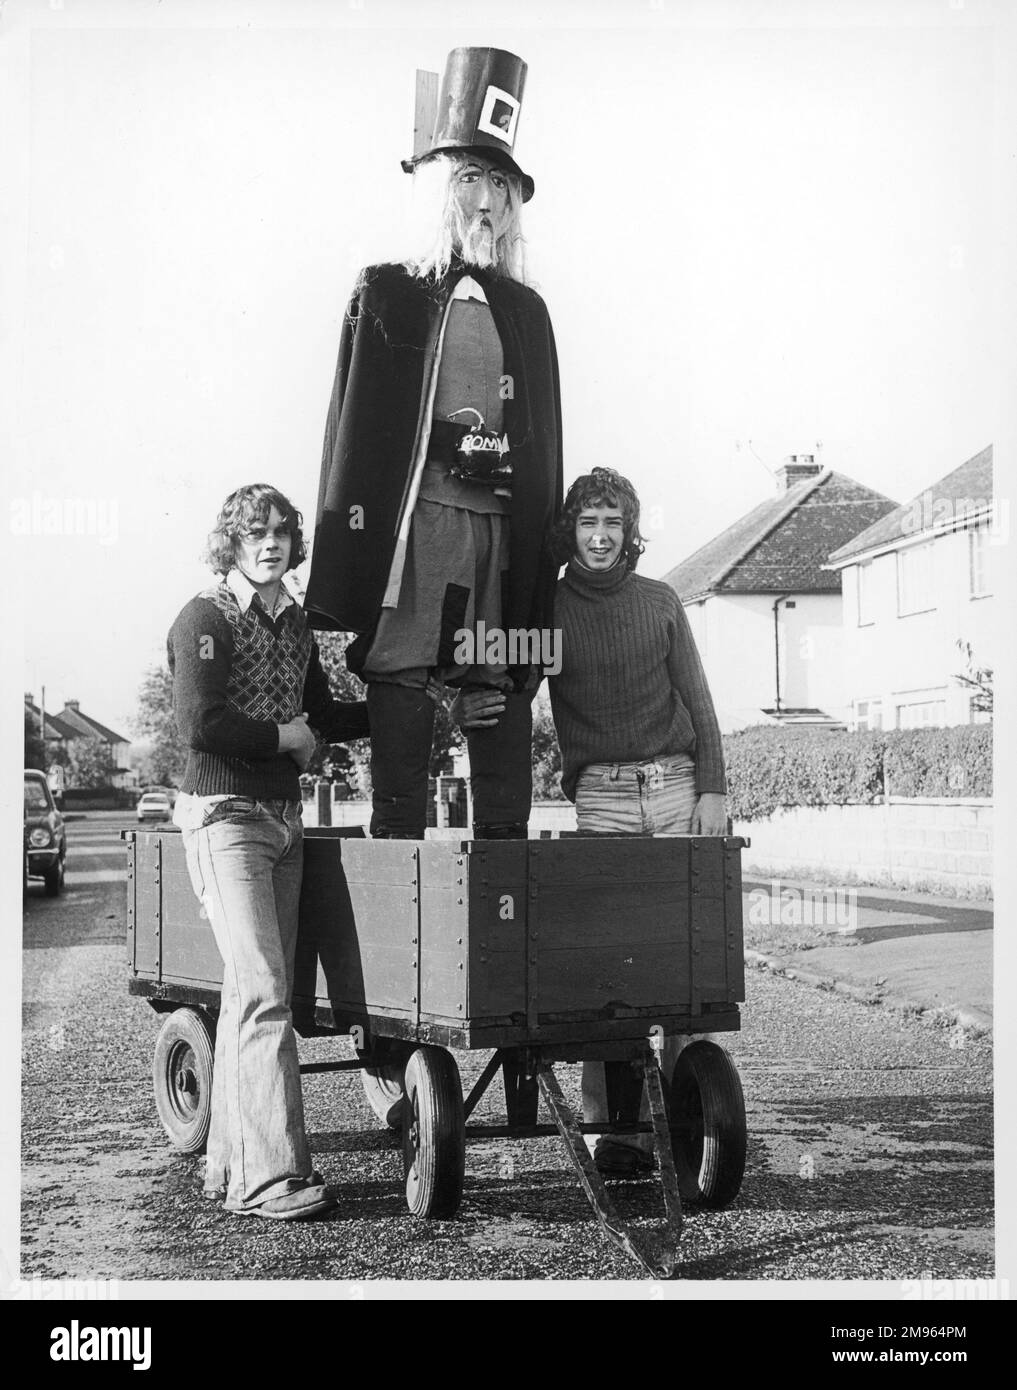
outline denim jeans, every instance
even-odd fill
[[[695,765],[689,754],[673,754],[643,763],[600,763],[587,765],[579,775],[576,792],[577,827],[580,833],[620,835],[632,834],[661,835],[688,834],[697,800]]]
[[[686,754],[663,756],[648,763],[592,764],[583,769],[578,779],[576,795],[577,823],[580,833],[597,834],[688,835],[697,799],[694,760]],[[609,1118],[605,1064],[596,1060],[583,1063],[582,1084],[584,1120],[591,1123]],[[689,1035],[674,1035],[665,1037],[659,1061],[665,1082],[669,1084],[680,1052],[693,1038]],[[648,1155],[653,1150],[652,1134],[610,1136],[610,1143],[633,1148]],[[639,1112],[639,1120],[649,1120],[649,1107],[644,1093]],[[630,1065],[624,1062],[607,1065],[624,1067]]]
[[[305,1130],[297,1048],[290,1011],[303,859],[303,837],[300,802],[235,797],[215,805],[200,828],[182,830],[191,883],[206,911],[223,963],[223,985],[216,1037],[210,1134],[208,1139],[205,1190],[226,1184],[226,1209],[241,1211],[300,1188],[312,1170]]]

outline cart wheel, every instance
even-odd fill
[[[744,1100],[738,1073],[728,1052],[708,1040],[698,1040],[685,1047],[678,1058],[670,1090],[670,1122],[673,1154],[682,1197],[716,1209],[725,1206],[738,1194],[745,1168],[747,1132]]]
[[[370,1049],[357,1049],[357,1056],[366,1063],[361,1070],[361,1079],[366,1097],[376,1115],[391,1128],[399,1130],[402,1124],[402,1111],[405,1094],[404,1082],[406,1065],[417,1044],[379,1036],[373,1039]]]
[[[153,1065],[154,1088],[157,1111],[172,1144],[182,1154],[195,1154],[204,1151],[210,1126],[214,1048],[214,1026],[203,1012],[183,1006],[170,1014],[163,1024],[156,1042]]]
[[[414,1215],[429,1218],[452,1217],[458,1209],[462,1196],[465,1172],[465,1125],[462,1090],[458,1068],[453,1056],[442,1047],[424,1046],[414,1051],[407,1064],[405,1074],[406,1095],[403,1114],[403,1148],[407,1205]]]

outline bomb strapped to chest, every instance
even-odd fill
[[[456,412],[450,419],[455,439],[450,459],[450,474],[461,480],[502,488],[511,484],[512,464],[508,457],[509,451],[508,436],[487,428],[482,414],[471,406]],[[470,414],[476,417],[476,425],[455,424],[454,416]]]

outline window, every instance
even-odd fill
[[[882,704],[880,700],[860,700],[855,702],[855,726],[858,731],[873,731],[882,729]]]
[[[897,551],[898,597],[898,617],[931,610],[935,607],[933,599],[933,541]]]
[[[989,527],[985,525],[972,528],[968,533],[970,589],[970,597],[975,598],[986,596],[991,593],[988,575]]]
[[[897,705],[897,728],[902,729],[912,729],[926,727],[942,727],[945,723],[945,700],[927,700]]]
[[[857,621],[859,626],[872,624],[875,620],[872,608],[872,563],[868,562],[857,567],[857,606],[858,612]]]

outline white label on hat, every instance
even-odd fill
[[[488,86],[480,116],[477,125],[477,131],[487,133],[496,137],[512,148],[520,106],[519,101],[503,90],[494,86]]]

